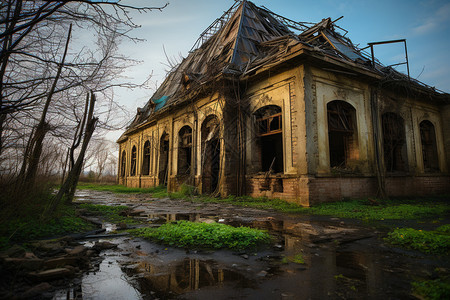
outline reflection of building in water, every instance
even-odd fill
[[[233,271],[222,268],[216,265],[211,261],[202,261],[198,259],[191,259],[187,258],[177,264],[173,265],[157,265],[142,261],[138,268],[138,272],[144,272],[144,276],[139,280],[141,292],[144,290],[156,290],[165,293],[171,292],[176,294],[180,294],[199,289],[203,287],[219,285],[226,282],[246,280],[244,276]]]
[[[162,220],[166,222],[178,221],[183,220],[194,222],[198,222],[200,219],[200,214],[196,213],[192,213],[190,214],[150,214],[149,213],[148,218],[155,220]]]
[[[352,233],[355,234],[356,229],[331,226],[327,226],[306,220],[299,222],[295,220],[282,220],[270,218],[265,220],[258,220],[252,223],[253,227],[268,230],[280,236],[279,242],[283,244],[284,248],[283,254],[291,264],[284,267],[291,270],[296,265],[291,262],[300,254],[305,262],[306,270],[302,271],[295,271],[299,277],[286,278],[278,289],[292,290],[292,285],[301,285],[301,294],[295,294],[300,299],[320,299],[340,295],[346,298],[362,298],[366,295],[377,297],[382,296],[389,279],[385,278],[381,267],[379,254],[375,253],[343,250],[347,244],[339,245],[343,238]]]

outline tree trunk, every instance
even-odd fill
[[[43,141],[47,133],[50,129],[50,127],[46,120],[47,113],[55,90],[62,71],[62,67],[63,67],[68,50],[72,28],[72,25],[70,25],[68,34],[64,50],[63,56],[60,63],[54,80],[46,100],[41,116],[39,123],[36,128],[35,132],[32,136],[29,151],[30,149],[29,157],[25,157],[24,162],[26,164],[24,169],[26,172],[23,178],[23,184],[24,190],[28,190],[35,185],[36,176],[39,165],[40,159],[42,153],[42,149]]]
[[[51,214],[61,202],[65,195],[65,203],[71,203],[75,192],[82,169],[82,167],[86,151],[91,138],[95,130],[98,119],[93,116],[96,98],[95,99],[95,95],[91,90],[90,95],[90,99],[88,96],[87,100],[89,103],[89,110],[85,110],[84,117],[77,129],[81,127],[81,123],[86,120],[86,126],[84,136],[82,131],[79,131],[79,136],[75,137],[76,140],[80,140],[83,135],[81,150],[73,166],[68,173],[67,177],[57,194],[50,202],[44,214],[47,215]],[[70,149],[73,151],[75,149]]]

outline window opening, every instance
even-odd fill
[[[131,163],[130,176],[135,176],[136,174],[136,161],[137,151],[135,146],[133,146],[132,151],[131,159]]]
[[[386,113],[382,115],[383,146],[384,153],[385,167],[387,172],[406,171],[406,142],[404,124],[404,119],[397,114],[393,113]]]
[[[150,169],[151,151],[150,142],[148,141],[147,140],[144,144],[142,171],[142,174],[145,175],[149,175],[150,173]]]
[[[353,106],[343,101],[336,100],[328,103],[327,106],[328,130],[330,166],[332,168],[348,168],[350,160],[359,158],[358,151],[356,123],[356,111]]]
[[[274,105],[270,105],[259,109],[255,112],[257,132],[258,139],[257,144],[257,151],[260,156],[261,168],[261,172],[269,172],[278,173],[283,172],[283,151],[282,128],[282,112],[280,107]]]
[[[430,121],[426,120],[420,123],[420,131],[422,147],[422,152],[424,168],[424,172],[434,172],[439,171],[438,153],[437,148],[435,130],[434,125]]]
[[[168,177],[168,170],[169,148],[169,135],[165,133],[161,137],[160,141],[159,162],[159,172],[158,177],[160,186],[161,185],[167,185]]]
[[[122,152],[121,161],[121,177],[125,177],[126,169],[126,152],[124,151]]]

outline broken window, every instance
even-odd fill
[[[136,146],[133,146],[131,156],[131,163],[130,176],[135,176],[136,174],[136,159],[137,153]]]
[[[220,161],[220,151],[219,128],[219,121],[217,117],[213,115],[206,118],[203,122],[201,128],[202,162],[201,160],[202,170],[202,193],[214,193],[218,186],[219,181]]]
[[[150,170],[151,152],[150,141],[147,140],[144,144],[143,151],[142,175],[148,175],[150,174]]]
[[[261,108],[255,112],[258,141],[258,153],[261,159],[261,171],[266,172],[270,171],[274,173],[278,173],[283,172],[283,151],[282,128],[282,112],[280,107],[274,105],[270,105]]]
[[[384,113],[382,117],[383,145],[385,166],[387,172],[406,171],[407,163],[406,143],[404,121],[402,117],[395,113]]]
[[[121,177],[125,177],[126,171],[126,154],[125,149],[122,153],[121,160]]]
[[[185,126],[180,129],[179,133],[178,154],[178,175],[183,175],[190,174],[191,172],[192,145],[192,130],[189,126]]]
[[[328,103],[327,108],[329,148],[330,166],[332,168],[348,168],[350,160],[358,159],[359,153],[357,140],[356,119],[356,111],[353,106],[344,101],[336,100]]]
[[[160,140],[159,162],[159,172],[158,177],[160,186],[161,185],[167,185],[168,175],[168,170],[169,148],[169,136],[167,133],[163,133]]]
[[[422,151],[424,170],[426,172],[434,172],[439,171],[439,166],[437,148],[435,130],[434,125],[430,121],[426,120],[420,123],[420,132],[422,147]]]

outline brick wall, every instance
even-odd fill
[[[267,179],[262,176],[247,176],[246,185],[248,195],[255,197],[279,198],[305,206],[315,205],[320,203],[334,201],[339,201],[345,198],[359,198],[376,197],[377,193],[377,182],[375,177],[367,177],[363,178],[359,177],[338,178],[334,177],[320,178],[310,178],[306,177],[290,178],[281,178],[283,187],[283,192],[277,192],[275,187],[277,178],[274,177]],[[418,176],[416,177],[390,177],[386,178],[386,186],[388,195],[393,197],[404,196],[423,196],[450,193],[450,176]]]

